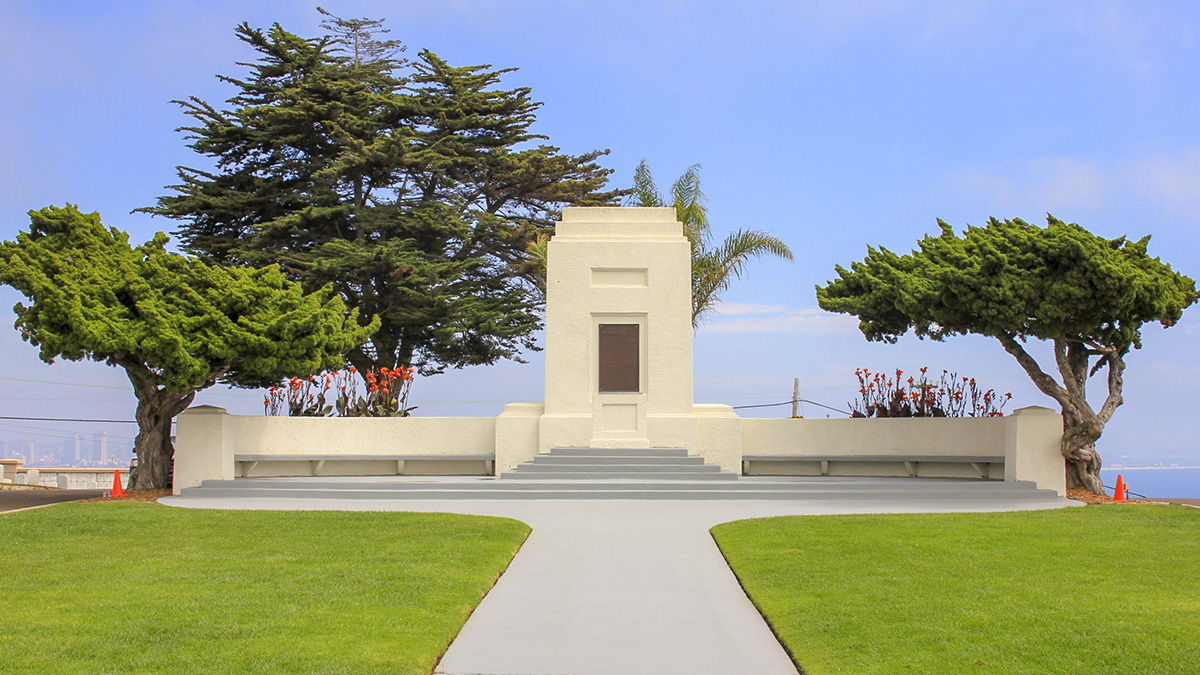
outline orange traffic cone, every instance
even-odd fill
[[[1114,495],[1113,502],[1127,502],[1126,490],[1122,474],[1121,476],[1119,473],[1114,491]]]
[[[113,488],[110,495],[112,497],[126,497],[127,495],[123,488],[120,472],[119,470],[114,470],[114,481]]]

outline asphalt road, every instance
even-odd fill
[[[91,489],[29,489],[27,490],[0,490],[0,512],[10,511],[32,507],[94,498],[103,496],[109,490]]]

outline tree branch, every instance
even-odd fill
[[[1097,415],[1102,424],[1106,424],[1119,406],[1123,404],[1123,372],[1126,366],[1123,358],[1115,353],[1110,353],[1105,356],[1108,366],[1108,394]]]
[[[1006,351],[1012,355],[1027,373],[1039,389],[1065,407],[1071,405],[1069,393],[1052,377],[1044,372],[1036,361],[1028,354],[1014,337],[1006,334],[996,336]]]

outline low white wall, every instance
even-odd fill
[[[746,421],[739,418],[730,406],[718,404],[701,404],[693,406],[698,428],[698,444],[697,453],[710,463],[718,465],[722,470],[740,474],[742,470],[741,459],[743,453],[742,424]]]
[[[11,478],[0,479],[3,483],[12,483],[24,485],[35,485],[65,489],[111,489],[114,484],[114,470],[120,473],[123,488],[128,486],[128,468],[102,468],[98,467],[86,468],[65,467],[61,468],[26,468],[20,467]]]
[[[919,455],[942,456],[969,455],[1004,455],[1005,418],[934,418],[830,419],[785,418],[781,419],[742,419],[742,448],[745,455]]]
[[[120,469],[115,468],[41,468],[39,484],[49,486],[54,486],[64,489],[111,489],[114,484],[114,471],[119,471],[123,488],[128,487],[128,468]]]
[[[1063,430],[1063,420],[1061,415],[1047,408],[1033,406],[1016,410],[1011,416],[1005,417],[1006,427],[1005,452],[1006,458],[1004,479],[1008,481],[1022,480],[1035,482],[1039,487],[1054,489],[1061,495],[1066,495],[1066,477],[1065,460],[1061,452],[1061,441]]]
[[[493,454],[495,439],[495,418],[392,417],[388,418],[339,418],[248,416],[227,415],[224,432],[234,443],[234,454],[283,455],[326,455],[333,461],[340,455],[400,454],[449,455]]]
[[[306,418],[230,416],[221,408],[200,405],[178,416],[174,488],[176,492],[209,479],[232,479],[236,476],[235,455],[321,456],[324,474],[490,473],[487,461],[447,460],[475,455],[494,458],[494,473],[506,472],[544,451],[549,437],[563,438],[558,423],[574,428],[576,420],[545,414],[541,403],[513,403],[498,418]],[[691,415],[678,415],[676,434],[681,444],[724,470],[742,473],[744,456],[787,457],[785,461],[748,461],[747,474],[819,474],[822,466],[812,457],[885,456],[896,460],[833,463],[829,472],[844,475],[909,475],[903,461],[914,456],[999,458],[988,467],[988,478],[1028,481],[1065,495],[1065,467],[1059,448],[1062,430],[1061,416],[1045,408],[1023,408],[1004,418],[812,419],[742,419],[724,405],[697,405]],[[971,463],[924,462],[916,465],[918,476],[981,477]],[[250,475],[310,475],[313,462],[282,460],[258,463]],[[402,462],[360,459],[365,455],[422,455],[423,459]],[[588,446],[586,437],[578,445]]]
[[[514,469],[519,464],[532,460],[539,453],[540,439],[540,419],[544,412],[544,405],[540,402],[521,402],[507,404],[501,414],[495,421],[495,473],[497,474]]]
[[[749,462],[748,473],[805,475],[821,472],[816,460],[806,460],[805,456],[896,456],[895,462],[849,462],[831,465],[830,472],[845,475],[909,475],[902,462],[906,456],[964,457],[969,456],[1003,457],[1003,466],[993,466],[988,477],[1007,480],[1026,480],[1065,496],[1065,465],[1059,449],[1062,430],[1061,416],[1045,408],[1028,406],[1005,417],[988,418],[776,419],[741,419],[741,449],[744,456],[795,457],[795,462]],[[918,465],[918,476],[980,477],[971,464],[931,463]]]
[[[481,461],[465,466],[461,462],[439,461],[432,458],[477,455],[492,457],[496,447],[496,418],[449,418],[427,417],[362,418],[262,417],[228,415],[224,409],[211,406],[196,406],[177,417],[174,486],[175,493],[210,479],[233,479],[236,475],[235,457],[239,455],[273,455],[281,458],[293,455],[317,455],[328,459],[324,474],[351,472],[364,475],[397,473],[396,461],[338,460],[339,456],[390,455],[423,455],[431,458],[403,463],[404,473],[440,474],[460,472],[485,473],[490,462]],[[310,475],[311,462],[280,460],[259,464],[252,475]]]

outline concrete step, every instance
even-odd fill
[[[825,477],[787,477],[765,476],[743,477],[739,481],[683,480],[661,480],[657,477],[639,475],[635,478],[571,478],[557,482],[551,479],[506,481],[493,477],[457,477],[409,476],[363,477],[294,477],[240,478],[232,480],[206,480],[200,487],[187,489],[232,488],[251,490],[290,490],[295,489],[354,490],[389,492],[404,492],[447,488],[457,490],[516,489],[532,490],[553,489],[603,490],[633,487],[667,490],[682,490],[693,489],[692,483],[698,483],[706,489],[751,489],[788,490],[799,493],[829,493],[865,495],[880,491],[892,493],[921,493],[928,490],[929,481],[935,481],[939,490],[982,493],[1036,490],[1035,484],[1027,481],[1008,482],[977,479],[940,479]]]
[[[722,472],[718,466],[706,464],[702,457],[691,455],[683,448],[641,448],[619,449],[589,448],[555,448],[550,453],[540,455],[508,472],[501,474],[501,478],[511,480],[581,480],[591,478],[639,479],[652,480],[738,480],[736,474]]]
[[[589,463],[545,463],[539,461],[520,465],[513,470],[518,473],[535,472],[584,473],[593,473],[598,474],[640,472],[648,474],[667,473],[693,473],[699,475],[721,471],[718,466],[701,463],[692,463],[685,465],[636,462],[610,463],[601,463],[597,464]]]
[[[688,451],[684,448],[557,448],[553,448],[548,455],[539,455],[539,457],[552,456],[592,456],[615,457],[688,457]]]
[[[704,459],[699,456],[641,456],[579,455],[564,456],[548,454],[539,456],[532,462],[538,465],[586,465],[615,464],[655,466],[676,466],[705,465]],[[527,462],[521,466],[531,464]]]
[[[903,486],[903,479],[883,485],[849,481],[749,481],[739,482],[693,481],[663,482],[607,480],[531,481],[460,480],[371,482],[317,478],[288,480],[272,479],[239,479],[232,481],[206,481],[201,487],[182,490],[182,497],[261,499],[429,500],[556,499],[722,500],[735,499],[773,500],[835,500],[866,504],[901,496],[931,501],[1002,498],[1014,492],[1051,501],[1058,499],[1052,491],[1034,490],[1032,484],[977,480],[939,481],[939,490]]]
[[[721,471],[716,467],[710,467],[714,470],[702,472],[697,470],[685,471],[649,471],[642,469],[585,472],[532,470],[532,466],[525,471],[516,471],[504,473],[499,477],[503,480],[563,480],[597,478],[640,480],[693,480],[700,481],[723,480],[737,481],[738,475]]]

